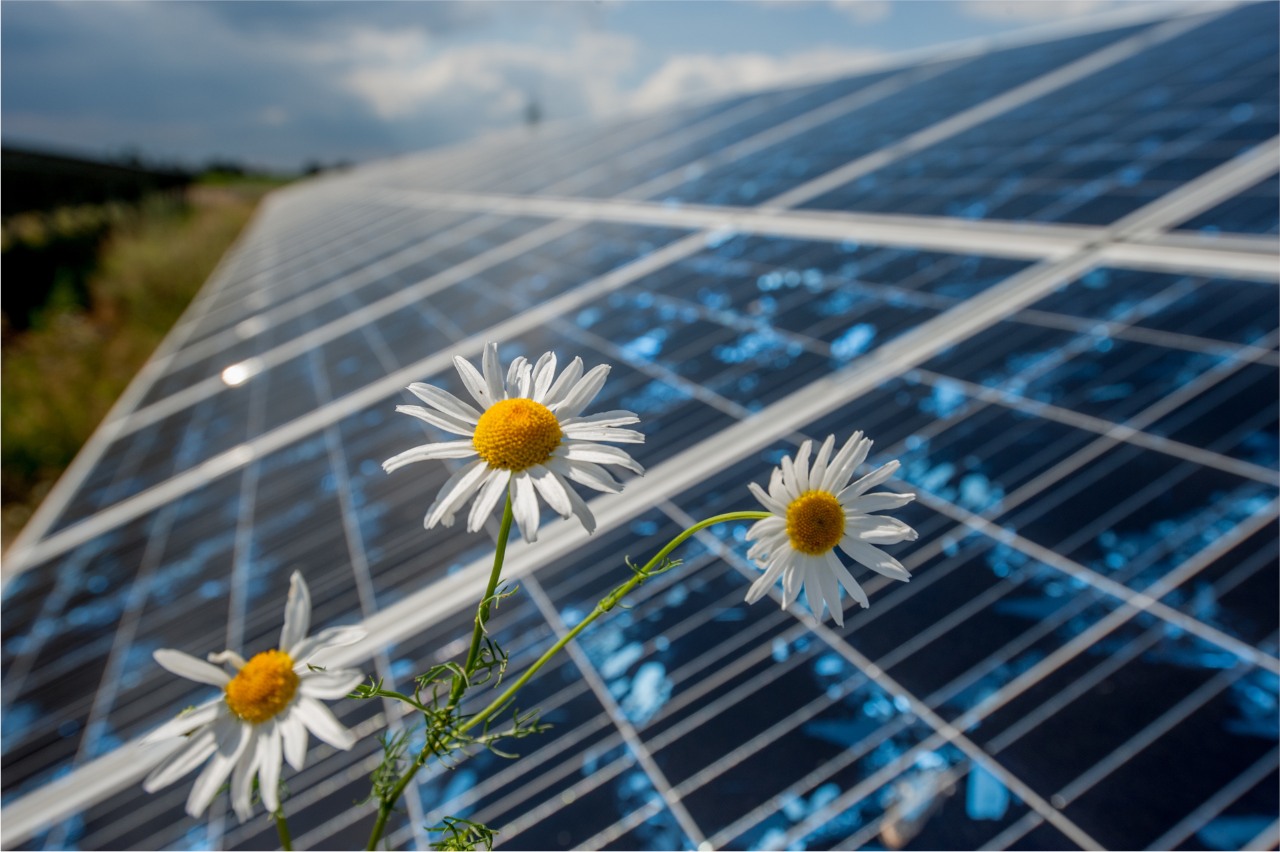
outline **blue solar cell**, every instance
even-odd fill
[[[1280,132],[1277,116],[1277,11],[1274,4],[1255,4],[1228,13],[1073,84],[860,178],[803,206],[825,209],[944,215],[976,219],[1024,219],[1091,224],[1108,224]],[[1242,44],[1241,31],[1257,34]]]
[[[655,197],[688,202],[745,205],[757,204],[861,156],[885,147],[913,133],[1137,31],[1137,27],[1015,48],[927,68],[923,75],[918,70],[905,89],[822,124],[795,137],[697,177]]]

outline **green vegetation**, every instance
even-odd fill
[[[0,483],[3,543],[9,543],[194,296],[250,216],[261,196],[279,183],[256,181],[193,186],[183,193],[154,194],[135,204],[110,203],[15,215],[3,223],[5,292],[17,294],[12,303],[6,298],[0,383]],[[10,316],[11,306],[22,306],[22,318]]]

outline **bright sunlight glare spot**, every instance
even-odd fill
[[[227,366],[221,373],[221,380],[229,387],[240,386],[260,370],[260,365],[255,358]]]

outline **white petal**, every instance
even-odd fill
[[[445,390],[423,383],[415,383],[408,386],[408,390],[424,402],[443,412],[473,425],[477,423],[481,413],[472,406]]]
[[[491,397],[485,379],[472,364],[459,356],[454,356],[453,363],[466,389],[479,404],[482,411],[487,410],[498,400]]]
[[[576,384],[582,375],[584,367],[581,358],[575,357],[548,390],[542,401],[545,406],[552,410]]]
[[[819,489],[825,478],[826,469],[834,448],[835,436],[830,434],[822,445],[811,467],[809,478],[810,488]]]
[[[533,370],[533,377],[531,398],[538,402],[543,403],[553,381],[557,363],[556,355],[552,352],[546,352],[540,357]]]
[[[499,500],[505,493],[511,474],[510,470],[494,469],[489,475],[474,502],[468,516],[467,529],[471,533],[480,530],[491,513]]]
[[[294,708],[290,708],[276,720],[283,743],[283,750],[285,758],[296,771],[303,770],[307,748],[307,737],[306,728],[300,716],[295,712]]]
[[[640,422],[640,418],[632,412],[624,410],[612,410],[589,415],[581,415],[560,420],[562,429],[571,426],[581,424],[589,424],[595,426],[624,426]]]
[[[870,439],[864,438],[861,432],[855,432],[837,454],[828,467],[822,489],[835,493],[844,488],[853,472],[865,459],[873,443]]]
[[[314,635],[303,640],[287,652],[293,660],[295,671],[307,671],[306,663],[318,653],[330,648],[348,646],[365,639],[367,632],[363,627],[356,625],[346,625],[327,628]]]
[[[230,793],[233,809],[240,823],[250,820],[253,816],[252,793],[252,779],[256,773],[259,752],[258,747],[260,739],[259,726],[255,726],[248,731],[247,738],[251,744],[242,753],[233,770]]]
[[[566,487],[565,491],[570,503],[571,508],[573,512],[578,518],[588,533],[593,533],[596,528],[596,521],[593,514],[585,501],[571,488]]]
[[[429,529],[442,522],[449,527],[452,523],[454,514],[479,488],[490,468],[484,460],[477,459],[454,472],[439,490],[435,501],[429,509],[424,519],[424,526]]]
[[[609,365],[598,365],[583,376],[577,383],[553,409],[559,418],[566,418],[578,416],[595,398],[603,387],[610,370]]]
[[[905,582],[910,580],[910,575],[896,559],[870,544],[856,539],[851,536],[846,536],[840,543],[840,548],[856,561],[868,568],[887,577]]]
[[[200,817],[215,797],[248,745],[250,737],[249,726],[229,715],[219,719],[215,729],[216,749],[208,764],[193,785],[186,802],[186,812],[193,817]]]
[[[788,505],[802,493],[803,489],[799,488],[798,483],[798,473],[795,467],[794,460],[789,456],[784,456],[781,461],[782,480],[790,498],[786,501]]]
[[[809,477],[809,459],[812,449],[812,440],[805,440],[801,444],[796,454],[794,462],[794,481],[800,494],[810,490]]]
[[[189,741],[185,742],[150,773],[144,781],[143,786],[147,793],[153,793],[173,783],[192,771],[210,757],[215,752],[215,736],[212,728],[206,728],[193,735]]]
[[[762,598],[774,585],[785,569],[790,563],[788,559],[779,557],[773,560],[763,574],[753,582],[746,595],[747,604],[753,604]]]
[[[186,735],[205,725],[212,723],[226,708],[223,698],[220,694],[218,697],[207,702],[164,723],[143,737],[142,742],[148,744]]]
[[[563,481],[547,467],[542,465],[531,467],[527,472],[538,493],[554,511],[563,518],[567,518],[572,511]]]
[[[311,600],[308,586],[299,571],[294,571],[291,576],[289,593],[287,599],[283,625],[278,648],[283,649],[292,648],[305,638],[310,629],[311,613]]]
[[[496,402],[506,398],[496,343],[490,342],[485,345],[482,360],[483,374],[486,388],[490,398]]]
[[[282,747],[280,727],[276,719],[271,719],[259,726],[258,764],[259,790],[264,805],[269,813],[274,814],[280,810],[279,789],[282,764]]]
[[[893,460],[867,474],[841,491],[837,496],[842,503],[863,494],[872,488],[883,483],[893,476],[900,467],[900,461]]]
[[[461,418],[448,413],[429,410],[420,406],[406,405],[396,406],[396,412],[407,414],[443,430],[454,434],[470,436],[474,434],[475,424],[469,423]]]
[[[645,443],[645,436],[638,431],[611,427],[601,427],[589,425],[573,425],[561,428],[565,437],[572,440],[591,441],[610,441],[618,443]]]
[[[838,626],[844,627],[844,615],[838,582],[834,570],[817,571],[817,581],[828,610]],[[828,554],[834,560],[834,555]]]
[[[891,517],[884,516],[859,515],[847,519],[845,525],[845,533],[868,543],[883,545],[894,544],[904,541],[914,541],[919,537],[915,530],[903,522]]]
[[[748,541],[770,537],[780,534],[785,534],[786,525],[783,519],[775,515],[757,521],[750,527],[746,535]]]
[[[508,398],[526,396],[528,384],[525,385],[526,393],[521,392],[521,383],[522,374],[528,367],[528,360],[523,356],[518,356],[509,366],[505,382],[505,390]]]
[[[917,496],[913,493],[876,492],[849,499],[841,502],[847,512],[852,512],[862,514],[899,508],[912,502]]]
[[[315,699],[304,695],[296,700],[294,711],[312,734],[322,741],[337,749],[348,750],[356,741],[355,735],[341,724],[327,708]]]
[[[232,679],[224,670],[183,652],[173,649],[159,649],[152,654],[157,663],[170,672],[179,676],[196,682],[219,686],[224,686]]]
[[[793,554],[789,569],[784,572],[783,579],[783,594],[782,609],[789,609],[798,598],[801,588],[803,577],[805,573],[804,556],[798,553]]]
[[[540,518],[540,513],[535,489],[530,478],[526,472],[514,474],[511,480],[509,490],[513,504],[514,517],[524,539],[528,542],[536,541]]]
[[[785,516],[787,510],[786,506],[773,499],[759,486],[755,482],[748,483],[748,488],[756,498],[767,510],[776,514]]]
[[[781,505],[786,506],[799,495],[791,491],[785,484],[783,474],[780,468],[774,468],[771,472],[770,480],[768,491],[771,497]]]
[[[840,565],[838,569],[833,571],[836,578],[849,594],[859,603],[862,608],[869,608],[869,600],[867,594],[843,565]]]
[[[816,620],[822,621],[825,601],[820,585],[820,577],[822,573],[810,567],[804,572],[803,581],[804,594],[808,608]]]
[[[344,670],[317,672],[311,672],[301,675],[298,688],[301,694],[324,700],[333,700],[345,697],[365,679],[361,670]]]
[[[558,474],[598,491],[610,493],[616,493],[622,491],[622,486],[609,472],[599,465],[589,462],[577,461],[571,462],[561,457],[555,456],[546,463],[548,468]]]
[[[223,665],[230,664],[236,672],[245,666],[246,662],[242,656],[235,651],[227,650],[208,654],[206,658],[208,662],[217,665]]]
[[[422,445],[405,451],[383,462],[382,466],[385,472],[390,473],[409,464],[421,461],[471,457],[477,455],[473,442],[468,441],[453,441]]]
[[[582,461],[600,464],[616,464],[639,474],[643,472],[643,468],[625,452],[617,448],[595,443],[582,443],[570,442],[561,445],[556,451],[558,455],[571,461]]]

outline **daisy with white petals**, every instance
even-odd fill
[[[150,743],[185,735],[188,740],[158,766],[144,781],[144,788],[152,793],[173,783],[208,761],[187,798],[186,812],[193,817],[201,816],[230,775],[232,806],[241,823],[252,817],[252,781],[256,775],[261,798],[269,813],[279,812],[279,783],[283,758],[297,771],[303,767],[307,745],[307,731],[337,749],[348,750],[357,740],[320,701],[342,698],[363,681],[363,673],[353,670],[313,670],[307,664],[317,653],[328,648],[353,644],[366,634],[360,627],[334,627],[308,637],[311,614],[310,593],[300,573],[293,573],[278,649],[261,652],[247,661],[231,650],[209,655],[209,663],[172,648],[155,651],[154,658],[165,669],[187,679],[220,687],[224,694],[162,725],[143,740]]]
[[[468,514],[467,531],[478,531],[504,494],[510,496],[514,517],[526,541],[535,541],[539,524],[539,496],[564,519],[575,514],[589,533],[595,529],[595,519],[583,499],[569,486],[569,480],[603,492],[618,492],[622,486],[603,465],[616,465],[640,474],[644,471],[626,452],[599,442],[642,443],[642,433],[621,427],[639,422],[633,412],[618,410],[586,415],[582,413],[602,389],[610,368],[604,364],[585,372],[581,358],[576,358],[556,377],[556,356],[548,351],[533,364],[518,356],[503,377],[495,343],[488,343],[483,351],[481,372],[459,356],[453,362],[476,406],[439,388],[418,382],[407,389],[429,406],[398,406],[396,410],[413,416],[449,433],[464,436],[464,440],[427,444],[403,452],[382,463],[388,473],[413,462],[436,459],[473,459],[453,474],[440,489],[425,518],[425,527],[451,526],[455,515],[471,497],[476,497]]]
[[[782,607],[789,610],[803,588],[810,608],[820,620],[824,603],[838,625],[844,626],[840,589],[841,585],[864,608],[869,606],[867,595],[835,553],[837,547],[857,562],[892,579],[907,581],[911,577],[899,562],[876,546],[916,540],[918,533],[898,519],[871,514],[900,507],[916,498],[912,493],[867,492],[889,479],[901,465],[896,459],[849,484],[855,469],[866,460],[872,441],[856,432],[833,458],[835,438],[829,435],[809,465],[813,442],[805,440],[794,458],[784,457],[780,468],[774,468],[767,493],[753,482],[748,487],[772,515],[753,524],[746,537],[754,543],[747,556],[766,569],[750,588],[746,599],[749,604],[761,599],[781,576],[783,583]]]

